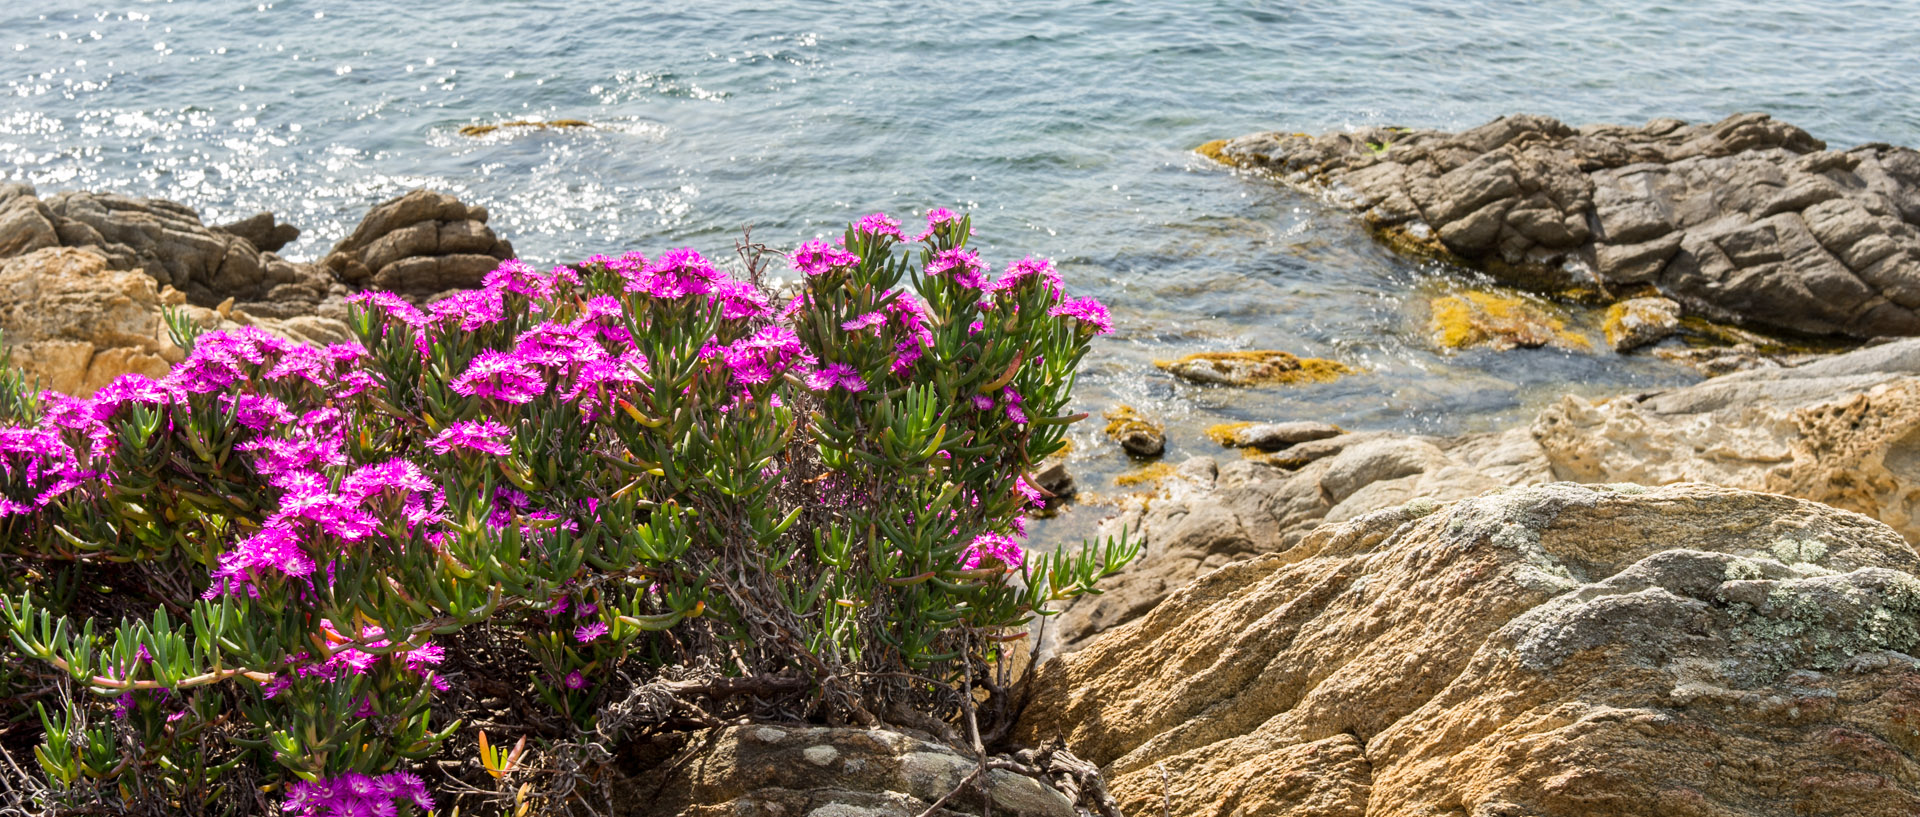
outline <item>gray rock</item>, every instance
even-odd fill
[[[1454,258],[1532,287],[1558,290],[1594,287],[1615,298],[1654,288],[1694,315],[1779,330],[1862,337],[1920,334],[1920,152],[1881,144],[1834,152],[1801,129],[1760,114],[1741,114],[1707,126],[1660,119],[1638,128],[1597,124],[1575,130],[1544,116],[1509,116],[1462,133],[1378,128],[1311,136],[1277,133],[1256,134],[1228,141],[1219,155],[1231,164],[1268,169],[1365,216],[1376,230],[1417,220],[1429,226]]]
[[[323,264],[347,284],[423,297],[450,290],[478,287],[483,277],[514,254],[511,245],[486,226],[487,212],[484,207],[466,205],[447,193],[418,189],[375,206],[356,228],[325,257]]]
[[[1338,427],[1330,424],[1312,421],[1292,421],[1277,423],[1260,423],[1242,428],[1235,432],[1233,440],[1236,446],[1257,448],[1266,451],[1275,451],[1300,443],[1335,437],[1345,433]]]

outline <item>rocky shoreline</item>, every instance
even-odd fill
[[[1339,428],[1300,417],[1214,429],[1222,454],[1158,466],[1150,491],[1128,498],[1103,529],[1144,540],[1143,558],[1044,628],[1014,738],[1054,782],[994,772],[986,799],[968,796],[930,813],[1070,814],[1091,769],[1058,744],[1098,766],[1125,814],[1910,814],[1920,807],[1920,552],[1920,337],[1791,361],[1732,346],[1699,350],[1729,373],[1683,388],[1595,400],[1567,396],[1514,429],[1447,438]],[[1473,266],[1538,289],[1616,302],[1622,352],[1645,347],[1700,319],[1817,336],[1920,335],[1920,154],[1876,144],[1837,153],[1785,123],[1748,115],[1714,125],[1574,128],[1536,117],[1510,117],[1463,134],[1377,129],[1325,136],[1262,134],[1211,145],[1210,155],[1328,195],[1396,246]],[[348,340],[345,297],[363,289],[389,289],[419,303],[475,284],[514,250],[487,226],[487,210],[423,189],[381,203],[317,263],[277,255],[299,232],[268,213],[214,227],[174,203],[72,191],[46,197],[20,184],[0,186],[0,329],[16,364],[56,390],[85,395],[128,370],[156,375],[181,358],[162,316],[170,308],[205,328],[250,325],[314,345]],[[621,813],[921,814],[966,776],[974,759],[919,736],[861,729],[742,726],[717,731],[630,783],[656,793]],[[1343,364],[1271,351],[1189,356],[1161,367],[1208,388],[1306,388],[1358,372]],[[1107,432],[1137,458],[1166,450],[1165,428],[1117,405],[1106,416]],[[1495,347],[1553,342],[1553,330],[1479,323]],[[1499,302],[1459,299],[1499,319]],[[1057,467],[1044,484],[1071,483]]]
[[[1228,164],[1265,171],[1360,215],[1374,232],[1394,247],[1471,266],[1531,289],[1613,301],[1650,293],[1673,299],[1692,316],[1777,331],[1862,338],[1920,333],[1920,152],[1881,143],[1834,151],[1805,131],[1762,114],[1743,114],[1706,126],[1663,118],[1639,127],[1595,125],[1578,128],[1541,116],[1513,115],[1461,133],[1374,127],[1315,136],[1271,132],[1206,144],[1200,151]]]

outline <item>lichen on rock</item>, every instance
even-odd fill
[[[1430,301],[1430,328],[1437,346],[1453,351],[1482,345],[1498,350],[1551,346],[1569,350],[1586,351],[1592,348],[1592,340],[1568,327],[1565,315],[1547,303],[1515,293],[1469,290],[1435,298]]]

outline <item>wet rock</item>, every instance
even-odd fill
[[[1357,374],[1359,370],[1335,361],[1316,358],[1301,358],[1286,352],[1267,350],[1212,352],[1191,354],[1174,361],[1156,361],[1156,366],[1176,376],[1194,383],[1210,385],[1243,386],[1329,382],[1346,375]]]
[[[1164,452],[1166,441],[1163,425],[1147,419],[1130,406],[1121,405],[1103,411],[1103,417],[1108,421],[1102,433],[1117,442],[1129,455],[1139,458],[1152,458],[1160,456]]]
[[[1494,292],[1467,291],[1431,299],[1430,328],[1436,343],[1444,349],[1461,349],[1483,345],[1498,350],[1551,346],[1573,350],[1591,349],[1591,340],[1567,327],[1566,320],[1559,310],[1545,303],[1522,295]]]
[[[1673,349],[1664,348],[1653,350],[1656,356],[1688,366],[1708,377],[1716,377],[1735,372],[1766,368],[1778,368],[1804,361],[1811,356],[1798,354],[1780,354],[1764,352],[1753,343],[1737,343],[1730,347],[1696,347]]]
[[[1613,300],[1652,287],[1694,315],[1766,328],[1859,337],[1920,334],[1920,152],[1878,143],[1835,152],[1803,130],[1760,114],[1741,114],[1713,124],[1693,125],[1660,119],[1641,127],[1598,125],[1575,129],[1544,116],[1509,116],[1462,133],[1394,128],[1365,128],[1320,135],[1257,133],[1214,146],[1212,153],[1229,164],[1266,169],[1359,214],[1390,245],[1474,266],[1518,284],[1547,291],[1592,290]]]
[[[893,731],[844,728],[757,725],[721,728],[690,742],[678,755],[651,772],[623,781],[616,789],[615,813],[629,817],[720,817],[724,815],[814,815],[818,817],[917,817],[955,789],[977,767],[977,761],[948,747]],[[1064,794],[1030,777],[996,768],[987,774],[992,813],[1020,817],[1074,817],[1074,803]],[[988,810],[987,800],[970,787],[946,801],[939,815],[978,815]]]
[[[1034,476],[1037,486],[1056,497],[1067,497],[1077,493],[1077,483],[1064,460],[1054,460],[1044,465]]]
[[[488,214],[484,207],[467,205],[450,195],[419,188],[375,206],[350,235],[337,244],[322,263],[349,286],[390,291],[423,297],[451,290],[475,288],[503,260],[513,256],[512,247],[486,226]]]
[[[1236,429],[1231,436],[1231,441],[1235,447],[1254,448],[1266,451],[1275,451],[1301,443],[1335,437],[1345,432],[1338,427],[1330,424],[1312,421],[1292,421],[1288,422],[1251,424]]]
[[[1658,297],[1643,297],[1617,302],[1609,308],[1603,326],[1609,344],[1618,352],[1624,352],[1660,341],[1676,333],[1680,328],[1681,306],[1670,299]]]
[[[1448,505],[1416,501],[1320,528],[1292,548],[1227,565],[1176,593],[1146,616],[1040,668],[1014,737],[1027,743],[1060,737],[1103,770],[1126,813],[1187,815],[1458,814],[1489,815],[1738,814],[1905,815],[1920,804],[1910,720],[1920,701],[1920,555],[1884,524],[1805,500],[1698,485],[1612,488],[1558,484],[1508,490]]]

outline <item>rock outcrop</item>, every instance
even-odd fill
[[[1324,192],[1337,204],[1358,212],[1390,245],[1465,262],[1535,289],[1596,291],[1610,300],[1656,291],[1701,317],[1797,332],[1865,337],[1920,333],[1920,152],[1876,143],[1837,152],[1800,129],[1759,114],[1742,114],[1708,126],[1662,118],[1639,128],[1600,124],[1576,129],[1544,116],[1509,116],[1461,133],[1374,127],[1318,136],[1264,132],[1206,146],[1203,152],[1235,165],[1270,170],[1296,185]]]
[[[413,296],[427,296],[451,290],[477,288],[485,275],[514,254],[511,245],[487,227],[488,212],[484,207],[465,204],[448,194],[428,190],[415,190],[375,206],[350,235],[337,244],[321,263],[354,289],[386,290]]]
[[[1532,427],[1558,478],[1587,482],[1634,482],[1648,484],[1695,481],[1792,495],[1863,513],[1889,524],[1910,541],[1920,542],[1920,401],[1920,340],[1905,340],[1787,368],[1768,368],[1730,374],[1684,389],[1596,401],[1570,396],[1542,411]]]
[[[1203,574],[1228,563],[1290,548],[1321,523],[1347,520],[1378,509],[1410,502],[1441,502],[1465,498],[1502,487],[1546,482],[1554,478],[1545,453],[1525,429],[1448,439],[1375,432],[1351,433],[1293,444],[1263,458],[1220,462],[1199,456],[1164,474],[1155,497],[1130,504],[1102,527],[1111,536],[1125,529],[1145,544],[1137,563],[1101,585],[1102,594],[1078,598],[1048,631],[1049,647],[1072,649],[1093,634],[1139,617],[1175,590]]]
[[[1448,506],[1418,501],[1323,527],[1287,548],[1221,568],[1175,594],[1148,615],[1040,668],[1014,736],[1029,743],[1061,737],[1102,768],[1128,814],[1215,815],[1815,815],[1892,817],[1920,812],[1920,660],[1920,556],[1891,529],[1865,517],[1803,500],[1701,485],[1600,487],[1561,483],[1501,491]]]
[[[127,372],[158,378],[185,355],[170,339],[163,317],[163,309],[175,307],[205,330],[252,324],[288,339],[318,345],[348,341],[352,336],[344,322],[307,315],[281,319],[258,317],[233,308],[211,309],[188,304],[182,292],[161,285],[142,271],[112,269],[106,257],[90,250],[48,246],[22,256],[0,260],[0,334],[15,364],[42,388],[84,397]]]
[[[976,761],[943,745],[884,730],[760,725],[720,728],[692,740],[684,750],[653,773],[623,783],[619,790],[632,794],[615,804],[615,813],[627,817],[803,817],[917,817],[955,789],[976,768]],[[988,772],[993,814],[1015,817],[1075,817],[1074,803],[1060,792],[1029,777],[998,769]],[[969,787],[932,814],[942,817],[984,813],[985,799]]]
[[[189,303],[210,308],[230,299],[255,314],[278,317],[313,313],[333,282],[331,277],[309,265],[288,261],[271,252],[299,235],[297,229],[278,222],[266,212],[226,227],[206,227],[194,211],[181,204],[159,199],[139,199],[108,193],[69,191],[41,199],[29,184],[0,184],[0,257],[19,256],[48,246],[85,249],[104,257],[108,270],[142,270],[159,284],[181,291]]]
[[[1076,599],[1049,634],[1051,646],[1073,650],[1095,633],[1135,619],[1188,581],[1228,563],[1291,548],[1321,523],[1342,521],[1411,501],[1447,502],[1491,490],[1557,481],[1655,484],[1702,482],[1806,498],[1880,519],[1914,543],[1920,538],[1920,338],[1875,346],[1793,367],[1769,367],[1731,374],[1680,389],[1594,401],[1571,395],[1543,410],[1527,428],[1449,438],[1358,431],[1286,446],[1225,464],[1201,457],[1166,472],[1151,499],[1132,502],[1102,528],[1110,536],[1129,529],[1145,546],[1137,562],[1103,586],[1103,595]],[[1215,428],[1222,444],[1235,444],[1246,425]]]

